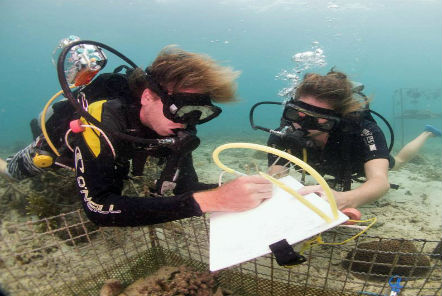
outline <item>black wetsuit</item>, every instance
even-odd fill
[[[307,148],[307,162],[322,175],[329,175],[335,178],[334,182],[330,185],[337,190],[349,190],[341,188],[346,186],[342,183],[348,184],[352,178],[364,176],[364,164],[368,161],[374,159],[389,159],[391,168],[394,164],[394,159],[390,156],[385,137],[378,125],[374,122],[369,120],[363,120],[360,122],[345,126],[345,133],[340,127],[330,132],[327,142],[323,150],[310,148]],[[301,159],[303,158],[302,147],[293,143],[286,143],[278,136],[272,134],[268,140],[268,146],[287,151],[288,149],[295,156]],[[268,154],[268,162],[269,166],[273,164],[278,157],[272,154]],[[284,159],[280,159],[275,164],[280,165],[284,165],[288,162]]]
[[[202,212],[199,206],[192,196],[193,191],[208,189],[216,187],[216,185],[199,183],[193,164],[191,152],[184,158],[180,168],[180,172],[174,192],[175,196],[165,197],[149,197],[145,198],[121,195],[123,187],[123,180],[127,178],[130,166],[129,161],[134,161],[139,153],[145,154],[146,150],[137,149],[133,143],[122,141],[118,139],[110,139],[115,149],[116,155],[115,160],[109,145],[101,135],[99,139],[99,155],[94,154],[91,143],[83,136],[79,136],[75,149],[75,160],[78,186],[85,211],[90,220],[101,226],[134,226],[160,223],[193,216],[201,216]],[[113,99],[102,104],[101,115],[101,123],[109,130],[123,132],[148,139],[161,138],[155,132],[142,125],[139,119],[139,106],[123,104],[119,99]],[[147,151],[149,155],[161,158],[167,157],[172,152],[167,148],[160,148]]]

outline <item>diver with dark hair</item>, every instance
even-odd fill
[[[253,125],[253,110],[256,106],[252,107],[251,114],[252,127],[261,129],[271,133],[268,142],[268,146],[287,151],[297,157],[305,161],[326,178],[333,191],[339,209],[354,208],[373,201],[384,195],[389,190],[388,169],[398,169],[414,157],[427,139],[433,136],[441,136],[441,131],[432,126],[427,125],[424,132],[408,144],[395,157],[390,154],[392,144],[388,147],[386,138],[369,111],[367,98],[362,93],[363,85],[352,83],[345,74],[332,70],[325,75],[315,74],[306,74],[303,80],[297,88],[292,98],[286,102],[282,116],[280,128],[273,130]],[[268,156],[269,174],[280,177],[286,175],[289,169],[287,161],[270,154]],[[314,192],[324,197],[324,193],[320,185],[304,186],[298,192],[304,195]],[[352,181],[363,182],[359,187],[352,188]],[[264,104],[277,102],[261,102]]]
[[[75,168],[77,185],[84,209],[89,219],[100,226],[134,226],[160,223],[195,216],[214,211],[241,211],[253,208],[272,195],[272,183],[259,176],[243,176],[220,186],[199,182],[192,162],[192,152],[201,143],[196,135],[196,126],[217,117],[222,110],[211,102],[223,103],[235,100],[237,72],[228,67],[220,66],[208,56],[189,52],[170,46],[163,49],[150,66],[143,70],[137,67],[121,67],[112,73],[101,74],[92,80],[99,68],[104,66],[104,55],[98,54],[90,59],[83,53],[100,49],[95,45],[106,46],[95,42],[83,42],[90,48],[82,48],[82,41],[72,40],[62,52],[58,62],[58,73],[63,93],[70,103],[61,101],[53,105],[53,114],[41,122],[44,135],[36,135],[35,142],[4,161],[0,160],[0,171],[14,179],[24,179],[40,173],[45,169],[57,165]],[[165,166],[151,191],[151,199],[122,195],[123,183],[132,168],[132,175],[142,175],[147,157],[153,157],[165,162]],[[75,54],[81,54],[80,64],[71,71],[64,71],[65,57],[73,47]],[[69,88],[68,82],[83,86],[72,92]],[[127,69],[127,75],[117,73],[123,68]],[[50,154],[48,145],[52,147],[56,155]],[[84,70],[81,65],[88,65]]]

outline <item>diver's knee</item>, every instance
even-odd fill
[[[395,171],[400,169],[405,163],[405,161],[399,157],[395,156],[394,157],[394,164],[392,168],[390,169],[394,171]]]
[[[0,158],[0,176],[6,177],[8,179],[12,181],[17,181],[17,179],[13,177],[9,171],[8,167],[8,163],[4,160]]]
[[[7,165],[6,161],[1,158],[0,159],[0,174],[4,175],[5,174],[7,173]]]

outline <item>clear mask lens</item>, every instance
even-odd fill
[[[213,115],[215,112],[213,108],[209,106],[184,106],[177,110],[178,111],[174,115],[180,118],[181,118],[190,113],[195,111],[199,111],[200,115],[199,116],[199,120],[203,120]]]

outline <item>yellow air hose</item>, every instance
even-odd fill
[[[63,93],[63,90],[61,90],[58,92],[50,98],[44,107],[42,112],[41,119],[41,126],[42,132],[49,146],[54,153],[58,156],[60,156],[60,154],[56,147],[53,144],[47,132],[46,125],[46,115],[47,111],[54,100]],[[76,86],[70,86],[71,89],[75,87]]]
[[[235,148],[241,148],[257,150],[273,154],[283,158],[299,166],[308,172],[319,184],[323,188],[328,201],[332,210],[333,218],[330,218],[312,204],[301,195],[294,190],[290,188],[280,181],[264,173],[259,172],[262,176],[292,195],[322,218],[328,223],[338,219],[338,212],[336,202],[330,188],[322,176],[308,164],[290,154],[277,149],[262,145],[250,143],[229,143],[220,146],[215,149],[212,155],[215,163],[223,170],[232,174],[243,175],[243,174],[224,165],[219,159],[219,153],[224,150]]]

